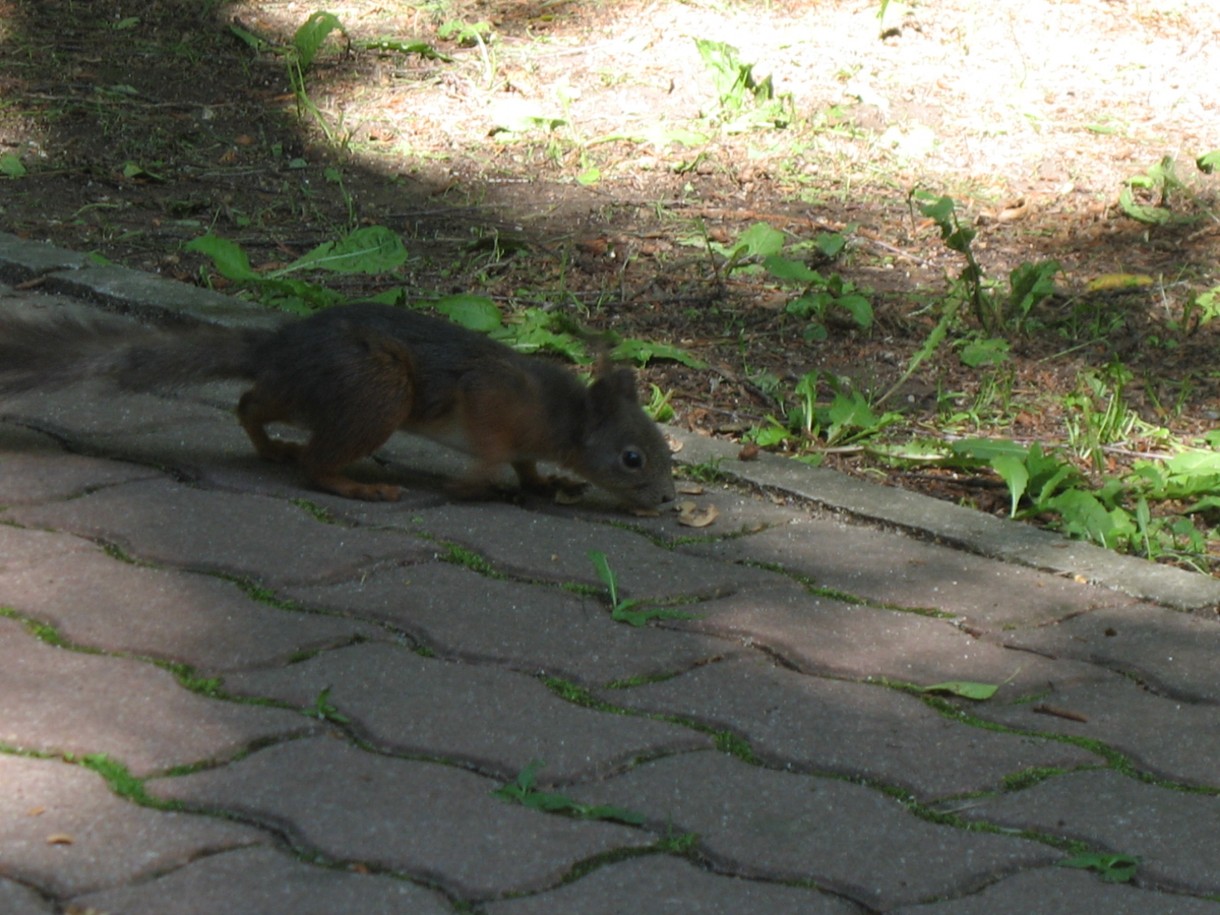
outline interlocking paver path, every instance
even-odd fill
[[[734,913],[961,915],[1077,913],[1220,914],[1220,589],[1214,581],[1118,558],[964,511],[768,460],[743,465],[727,447],[684,434],[680,462],[717,458],[734,479],[689,497],[720,509],[716,524],[700,530],[614,512],[594,496],[574,505],[450,502],[438,483],[461,458],[398,438],[357,472],[409,483],[399,504],[359,504],[304,489],[291,469],[259,463],[230,413],[240,386],[213,385],[178,396],[119,397],[98,386],[0,401],[0,913],[155,915]],[[0,311],[144,310],[163,303],[225,322],[267,319],[228,300],[114,268],[90,268],[73,256],[0,235]],[[604,552],[624,596],[677,612],[639,627],[614,620],[588,552]],[[1120,884],[1060,863],[1085,852],[1138,857],[1133,880]],[[982,702],[916,689],[952,680],[996,684],[997,694]]]

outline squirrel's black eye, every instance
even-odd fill
[[[645,462],[642,453],[632,449],[628,449],[623,451],[620,457],[620,461],[625,468],[632,470],[637,470],[642,468]]]

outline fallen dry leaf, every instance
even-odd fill
[[[742,461],[750,461],[757,460],[760,450],[757,444],[752,443],[748,443],[741,448],[738,455],[738,459]]]
[[[46,844],[51,845],[70,845],[74,844],[74,838],[70,835],[62,833],[55,833],[47,836],[46,840]]]
[[[679,494],[686,495],[702,495],[705,491],[704,487],[700,484],[693,482],[685,482],[677,485],[676,490]]]
[[[679,525],[697,528],[707,527],[716,521],[719,514],[718,509],[712,504],[701,510],[694,501],[684,501],[677,506]]]

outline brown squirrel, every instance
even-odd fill
[[[373,453],[399,428],[472,454],[476,466],[454,489],[466,496],[484,495],[498,466],[510,463],[525,490],[550,492],[559,484],[538,474],[536,461],[550,461],[605,489],[631,507],[650,508],[674,498],[670,450],[656,425],[639,406],[632,371],[603,364],[588,387],[567,370],[447,321],[391,306],[357,304],[328,309],[274,329],[232,329],[206,325],[140,329],[114,322],[65,318],[41,321],[0,316],[0,393],[55,389],[97,378],[109,380],[126,390],[143,391],[174,388],[215,379],[238,378],[254,381],[237,405],[237,416],[261,458],[297,462],[314,486],[346,497],[373,501],[398,499],[398,486],[356,482],[343,474],[344,467]],[[312,433],[304,445],[270,438],[265,427],[274,421],[296,424]]]

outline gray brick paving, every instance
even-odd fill
[[[1029,768],[1071,768],[1099,763],[1100,758],[1086,750],[1062,743],[985,730],[960,727],[913,696],[880,686],[805,676],[776,666],[759,657],[707,665],[661,683],[599,692],[601,697],[620,706],[692,719],[715,728],[726,728],[747,739],[753,751],[774,765],[868,779],[903,788],[926,800],[946,795],[997,789],[1003,778]]]
[[[225,688],[246,695],[271,697],[306,708],[327,688],[329,701],[360,728],[366,739],[380,748],[409,755],[442,756],[509,779],[534,761],[546,764],[541,774],[547,780],[586,779],[605,775],[639,758],[711,747],[707,735],[660,722],[607,715],[575,706],[557,697],[535,678],[514,672],[424,658],[400,646],[380,643],[333,651],[287,668],[225,677]]]
[[[429,558],[435,551],[422,541],[391,532],[348,528],[319,522],[303,509],[284,501],[256,496],[201,491],[164,480],[114,486],[67,503],[13,508],[0,517],[26,526],[53,527],[114,543],[138,559],[190,569],[220,572],[272,584],[336,579],[377,562]]]
[[[19,505],[45,502],[79,495],[88,490],[128,481],[156,478],[156,471],[138,465],[67,453],[49,436],[6,423],[0,423],[0,445],[5,453],[4,472],[0,479],[0,505]]]
[[[321,736],[271,747],[221,769],[149,783],[153,795],[188,802],[192,806],[237,813],[263,823],[282,825],[295,843],[336,860],[356,860],[431,882],[458,895],[478,898],[537,889],[556,883],[579,862],[617,850],[647,845],[650,837],[626,826],[549,816],[499,799],[490,794],[500,783],[455,767],[364,752],[340,740]]]
[[[982,717],[1016,727],[1094,739],[1130,756],[1141,768],[1165,778],[1203,786],[1215,786],[1220,769],[1220,709],[1214,704],[1195,704],[1153,694],[1125,678],[1114,677],[1105,682],[1049,689],[1035,701],[1011,705],[992,704],[978,710]],[[1167,732],[1173,733],[1173,740],[1164,739]]]
[[[1075,869],[1047,868],[1020,873],[999,881],[979,892],[960,899],[901,908],[894,911],[894,915],[1032,915],[1036,913],[1097,913],[1107,915],[1214,915],[1220,908],[1216,902],[1166,893],[1150,892],[1130,885],[1101,883],[1095,876]]]
[[[284,594],[309,606],[334,609],[393,624],[441,656],[501,664],[519,670],[556,676],[589,686],[632,678],[671,674],[740,650],[723,640],[669,631],[655,627],[636,628],[613,622],[604,603],[553,587],[541,587],[489,577],[451,563],[437,562],[375,571],[356,580],[331,585],[288,588]]]
[[[874,608],[808,593],[790,585],[777,588],[753,588],[741,594],[692,606],[693,620],[666,623],[674,627],[714,634],[759,646],[801,670],[838,677],[875,678],[927,686],[949,680],[968,680],[1003,684],[1004,695],[1020,695],[1035,689],[1044,689],[1047,683],[1090,681],[1106,677],[1107,673],[1090,665],[1068,661],[1053,663],[1035,654],[1010,650],[940,620],[913,613]]]
[[[386,875],[359,874],[339,868],[320,868],[301,863],[283,852],[259,845],[213,854],[151,880],[77,897],[71,903],[77,910],[128,915],[316,915],[444,915],[453,911],[440,894]]]
[[[1063,834],[1083,840],[1104,851],[1140,856],[1145,881],[1199,894],[1220,896],[1220,796],[1197,795],[1137,781],[1111,770],[1067,774],[1044,782],[1018,794],[984,800],[964,815],[1018,828],[1045,829],[1051,823]]]
[[[377,634],[377,628],[354,620],[316,614],[291,612],[251,599],[234,583],[213,576],[140,566],[111,557],[88,543],[82,549],[16,564],[0,563],[0,591],[6,604],[21,615],[55,627],[66,641],[105,651],[151,657],[188,664],[207,674],[288,660],[296,654],[344,644],[355,638]],[[8,539],[0,528],[0,545]]]
[[[0,878],[0,910],[9,915],[50,915],[53,911],[51,904],[45,900],[38,894],[18,883]]]
[[[606,866],[580,881],[537,895],[491,904],[486,907],[487,915],[550,915],[561,912],[567,915],[621,915],[646,912],[650,915],[742,915],[746,913],[765,913],[769,915],[849,915],[860,910],[853,905],[815,889],[722,876],[699,869],[682,860],[666,856],[648,856]]]
[[[1063,618],[1097,607],[1131,602],[1128,598],[1105,589],[986,559],[899,533],[882,532],[827,519],[806,518],[751,534],[740,539],[687,549],[737,562],[746,561],[775,564],[812,579],[815,585],[895,607],[933,610],[958,615],[976,625],[992,628],[1015,624],[1024,626]]]
[[[946,915],[1067,912],[1220,914],[1220,781],[1215,721],[1220,689],[1217,582],[1064,542],[1040,531],[769,458],[742,465],[727,446],[682,433],[684,462],[723,456],[726,473],[773,488],[770,496],[722,483],[690,497],[721,512],[710,529],[680,528],[671,512],[644,519],[617,513],[595,496],[573,505],[450,502],[441,485],[463,459],[402,437],[353,472],[408,483],[400,504],[359,504],[305,489],[293,469],[259,463],[230,414],[239,385],[211,385],[176,396],[118,397],[100,387],[0,401],[0,840],[0,911],[14,915],[338,912],[589,913],[783,912]],[[95,307],[243,323],[279,320],[230,301],[0,235],[0,277],[43,276],[52,296],[0,288],[4,311]],[[613,621],[587,551],[606,552],[625,596],[677,602],[695,618],[634,627]],[[644,816],[638,825],[585,819],[504,802],[490,792],[534,761],[538,803],[615,804]],[[1093,873],[1057,868],[1065,843],[1141,856],[1133,886],[1107,885]],[[896,687],[962,679],[999,685],[992,700],[921,699]],[[891,527],[845,522],[785,492]]]
[[[809,881],[856,899],[867,906],[884,909],[930,897],[1011,871],[1050,863],[1059,855],[1044,845],[1013,837],[966,832],[913,819],[895,799],[879,791],[839,780],[825,779],[750,766],[726,755],[703,752],[648,762],[621,776],[571,792],[579,798],[601,804],[629,805],[647,815],[656,827],[697,834],[700,848],[716,865],[732,872],[774,880]]]
[[[311,727],[306,719],[286,711],[211,701],[181,688],[169,672],[136,660],[73,652],[40,643],[17,622],[0,618],[0,691],[5,704],[0,723],[0,744],[46,753],[104,753],[123,761],[134,774],[141,775],[203,760],[228,758],[253,742],[300,733]]]
[[[0,753],[0,782],[6,786],[0,794],[0,858],[5,876],[63,898],[148,876],[186,864],[200,854],[248,845],[260,840],[257,830],[214,818],[145,809],[116,797],[97,774],[83,767],[54,760],[23,758]]]
[[[1220,672],[1215,661],[1220,655],[1220,627],[1215,626],[1215,613],[1209,617],[1143,604],[1105,608],[1080,615],[1056,625],[1008,633],[1002,635],[1003,643],[1052,657],[1083,660],[1106,666],[1153,685],[1157,691],[1220,704]]]
[[[473,550],[507,574],[548,581],[600,584],[587,555],[591,551],[604,552],[617,578],[622,596],[658,600],[669,598],[711,597],[757,587],[779,578],[772,573],[720,563],[659,549],[644,537],[618,527],[585,523],[566,517],[540,515],[511,505],[494,504],[486,505],[451,505],[418,514],[418,529]]]

